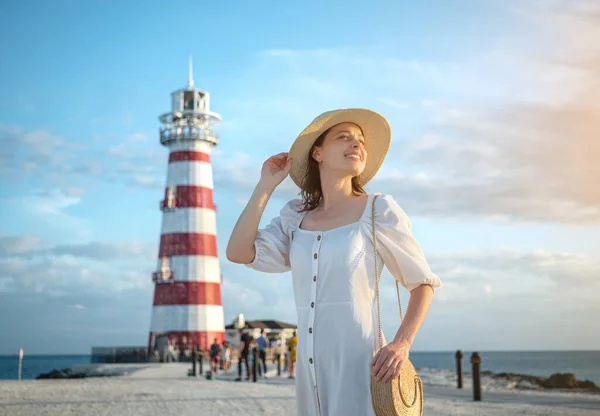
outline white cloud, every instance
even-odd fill
[[[95,134],[91,136],[95,145],[82,145],[65,139],[46,130],[27,130],[17,126],[0,125],[0,141],[10,143],[0,148],[0,174],[9,176],[11,180],[24,180],[23,172],[29,173],[32,180],[41,187],[49,180],[52,187],[58,186],[64,188],[74,187],[81,188],[88,188],[91,180],[121,181],[132,187],[158,188],[163,180],[168,156],[164,149],[159,146],[148,146],[148,134],[141,132],[130,133],[123,141],[116,143],[109,142],[117,137],[113,134]],[[99,150],[97,144],[102,145]]]
[[[600,305],[597,301],[597,294],[600,289],[600,259],[578,253],[506,250],[499,250],[432,254],[427,257],[433,269],[440,277],[446,286],[437,290],[425,325],[419,335],[416,348],[441,349],[454,349],[462,345],[489,350],[554,348],[567,349],[592,348],[600,342],[600,325],[596,318],[600,315]],[[396,295],[392,278],[386,270],[381,279],[382,307],[386,336],[393,336],[397,329],[396,318],[398,314]],[[403,310],[406,311],[408,295],[402,290]]]
[[[15,294],[44,293],[50,296],[61,296],[92,293],[105,294],[134,290],[149,292],[152,287],[151,273],[155,265],[153,252],[148,245],[137,242],[125,243],[95,243],[51,246],[27,243],[33,241],[31,237],[23,236],[21,237],[4,237],[0,239],[0,273],[4,279],[0,283],[0,290]]]
[[[492,47],[479,54],[448,62],[432,62],[397,56],[393,48],[373,47],[350,47],[335,49],[267,50],[261,54],[259,63],[247,76],[254,79],[266,65],[277,70],[278,75],[264,88],[264,82],[255,82],[260,93],[242,90],[261,104],[246,112],[256,119],[269,120],[271,129],[298,131],[323,109],[355,105],[368,106],[387,114],[396,133],[385,165],[371,185],[392,193],[416,215],[466,220],[477,218],[495,221],[568,223],[581,225],[600,222],[600,190],[593,178],[600,177],[600,109],[597,98],[600,94],[600,21],[597,7],[587,2],[522,4],[513,2],[507,6],[519,8],[514,18],[528,23],[505,40],[496,39]],[[259,178],[258,170],[263,160],[238,160],[248,174],[241,175],[236,166],[225,166],[220,173],[220,185],[233,183],[247,191]],[[407,115],[399,116],[388,107],[405,107],[401,97],[410,96],[424,105],[404,109],[418,121],[421,134],[402,141]],[[280,186],[291,197],[295,197],[297,190],[287,181]],[[561,40],[585,37],[585,47]],[[244,97],[235,97],[235,103],[244,103]]]
[[[4,125],[0,124],[0,140],[3,144],[0,148],[0,159],[3,165],[7,166],[11,171],[16,170],[25,163],[30,168],[35,168],[39,166],[50,166],[57,169],[72,161],[72,152],[74,144],[66,141],[62,138],[49,132],[50,131],[40,129],[27,131],[17,126]]]
[[[147,134],[139,132],[135,132],[137,133],[134,133],[129,136],[129,140],[135,142],[145,142],[149,141],[149,138]]]
[[[377,101],[399,110],[403,110],[404,109],[409,108],[409,104],[406,103],[398,100],[394,98],[384,97],[380,98],[378,98]]]
[[[22,235],[18,236],[0,236],[0,259],[10,257],[32,258],[40,256],[50,258],[55,258],[59,256],[65,256],[91,259],[101,261],[107,261],[123,259],[139,259],[150,262],[155,258],[156,247],[152,244],[137,241],[121,242],[90,242],[74,244],[64,244],[52,245],[45,242],[39,237],[31,235]]]
[[[213,160],[213,176],[215,184],[215,189],[226,190],[231,190],[246,191],[252,188],[260,178],[260,172],[262,164],[252,158],[249,154],[241,152],[236,152],[232,155],[223,153],[214,155]]]
[[[64,235],[68,235],[71,240],[85,240],[90,238],[91,231],[87,220],[79,216],[73,215],[68,212],[70,208],[80,204],[81,202],[83,190],[80,188],[71,187],[62,189],[58,188],[46,189],[33,189],[30,194],[22,197],[8,199],[9,204],[13,205],[18,210],[29,214],[34,221],[38,221],[50,230],[54,230]]]
[[[27,196],[21,198],[21,203],[26,209],[35,214],[47,215],[52,217],[56,216],[65,218],[70,217],[64,213],[64,209],[77,204],[81,203],[81,197],[74,194],[70,189],[34,190],[31,195]]]
[[[47,130],[41,129],[34,129],[28,130],[18,126],[0,124],[0,142],[6,142],[0,149],[0,174],[4,176],[3,180],[13,184],[22,182],[24,187],[30,187],[33,181],[35,187],[59,187],[63,188],[76,187],[82,188],[88,185],[87,179],[100,177],[104,170],[104,166],[97,156],[95,149],[85,147],[80,144],[66,139]]]
[[[428,259],[434,271],[443,279],[445,286],[437,292],[443,294],[439,308],[463,315],[465,319],[475,310],[485,314],[491,325],[501,319],[504,309],[516,308],[525,314],[523,318],[534,320],[547,313],[571,316],[575,313],[584,313],[590,317],[600,312],[596,294],[600,289],[600,259],[579,253],[548,252],[543,250],[523,251],[505,249],[481,252],[452,253],[441,255],[429,255]]]
[[[269,276],[251,271],[250,274],[238,272],[245,268],[241,266],[231,267],[230,263],[223,263],[222,267],[224,278],[222,286],[222,299],[226,323],[228,323],[241,312],[248,320],[259,319],[276,319],[289,322],[296,322],[296,316],[291,281],[288,276],[273,275]],[[253,279],[249,274],[261,276]]]
[[[45,245],[44,241],[40,237],[32,235],[22,235],[20,236],[0,236],[0,257],[19,255],[28,255],[29,253],[37,251]]]
[[[102,297],[113,297],[121,293],[136,293],[150,298],[152,289],[151,274],[155,265],[155,248],[148,244],[135,241],[125,243],[111,242],[93,242],[81,244],[52,245],[35,236],[0,236],[0,292],[17,299],[25,299],[33,293],[55,298],[77,298],[81,300]],[[70,307],[80,310],[86,309],[82,304],[75,304]]]
[[[260,291],[252,288],[245,284],[241,284],[237,282],[226,279],[222,285],[222,290],[224,302],[230,305],[237,305],[241,308],[242,307],[246,310],[254,310],[262,304],[264,303],[264,299]]]
[[[579,224],[600,223],[600,190],[593,178],[600,177],[600,140],[594,139],[600,136],[600,111],[583,112],[579,115],[574,107],[556,109],[540,106],[515,106],[512,110],[491,108],[474,110],[465,108],[448,111],[431,129],[432,133],[407,141],[399,152],[392,152],[373,183],[393,194],[414,214],[438,217],[468,219],[474,217],[515,221],[543,222],[552,221]]]
[[[168,160],[168,151],[159,145],[148,146],[148,136],[143,133],[134,133],[124,140],[107,149],[106,154],[110,161],[108,170],[109,172],[108,176],[114,180],[121,181],[127,185],[135,188],[160,189],[164,186],[164,176],[166,172]]]
[[[133,174],[128,184],[138,186],[145,188],[154,189],[161,189],[164,185],[164,179],[162,178],[159,179],[158,175],[154,176],[142,174]]]
[[[91,119],[90,122],[91,125],[96,127],[100,126],[113,125],[118,125],[127,126],[132,124],[133,120],[131,114],[121,114],[123,115],[116,116],[96,117]]]

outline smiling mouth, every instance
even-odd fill
[[[358,161],[359,162],[361,161],[361,157],[357,155],[349,155],[345,157],[348,158],[354,161]]]

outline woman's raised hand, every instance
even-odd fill
[[[285,179],[291,169],[292,159],[288,157],[288,152],[283,152],[270,157],[263,163],[260,182],[262,186],[266,187],[273,190]]]

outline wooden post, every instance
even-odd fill
[[[462,389],[463,387],[463,374],[462,361],[463,355],[461,351],[457,350],[456,354],[457,374],[457,388]]]
[[[23,350],[21,347],[19,350],[18,373],[18,380],[21,380],[22,376],[22,364],[23,354]]]
[[[481,397],[480,374],[480,367],[481,359],[478,353],[474,352],[471,357],[472,370],[473,380],[473,387],[474,401],[481,401]]]

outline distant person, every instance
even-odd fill
[[[246,380],[250,380],[250,372],[248,358],[249,353],[250,349],[250,345],[252,337],[245,331],[241,331],[241,341],[239,354],[238,361],[238,376],[234,381],[241,381],[242,377],[242,360],[245,364],[246,372]]]
[[[231,348],[228,342],[224,340],[221,355],[221,360],[225,373],[228,374],[229,372],[231,357]]]
[[[257,338],[258,351],[259,357],[259,361],[262,362],[263,369],[263,373],[266,377],[267,370],[266,359],[266,350],[268,346],[268,342],[266,337],[265,334],[265,330],[261,329],[260,335],[261,336]]]
[[[295,376],[296,351],[298,343],[298,339],[296,331],[294,331],[292,336],[288,342],[289,356],[288,364],[288,368],[289,378],[294,378]]]
[[[213,371],[216,375],[218,372],[218,368],[219,360],[221,353],[221,348],[218,342],[217,338],[215,338],[213,343],[210,348],[209,352],[211,367],[211,371]]]
[[[217,338],[215,338],[209,348],[208,355],[209,355],[210,365],[211,371],[216,372],[217,372],[218,368],[218,363],[220,358],[221,352],[221,347],[219,343]]]
[[[288,151],[271,156],[261,165],[261,175],[235,225],[226,248],[227,259],[264,273],[291,273],[295,297],[298,327],[297,353],[291,355],[298,358],[295,366],[297,415],[369,415],[374,413],[370,378],[385,384],[399,378],[401,368],[409,361],[409,351],[432,303],[435,288],[442,286],[441,280],[431,269],[413,234],[410,219],[390,193],[367,192],[364,188],[376,175],[383,164],[391,143],[391,125],[381,114],[364,108],[330,110],[317,116],[295,139]],[[402,285],[410,294],[409,306],[401,326],[396,327],[392,341],[386,342],[375,324],[379,319],[378,297],[374,285],[384,264],[398,285]],[[300,189],[299,198],[291,199],[281,206],[278,215],[267,220],[265,228],[258,228],[265,209],[277,188],[288,175]],[[380,320],[391,322],[395,316]]]
[[[226,344],[226,342],[224,339],[221,344],[221,353],[219,357],[219,368],[220,370],[224,370],[223,356],[223,352]]]
[[[254,374],[255,367],[256,369],[259,377],[262,377],[262,368],[260,364],[258,352],[258,346],[257,341],[256,339],[252,339],[250,345],[251,368],[252,374]],[[256,355],[255,353],[256,350]]]

